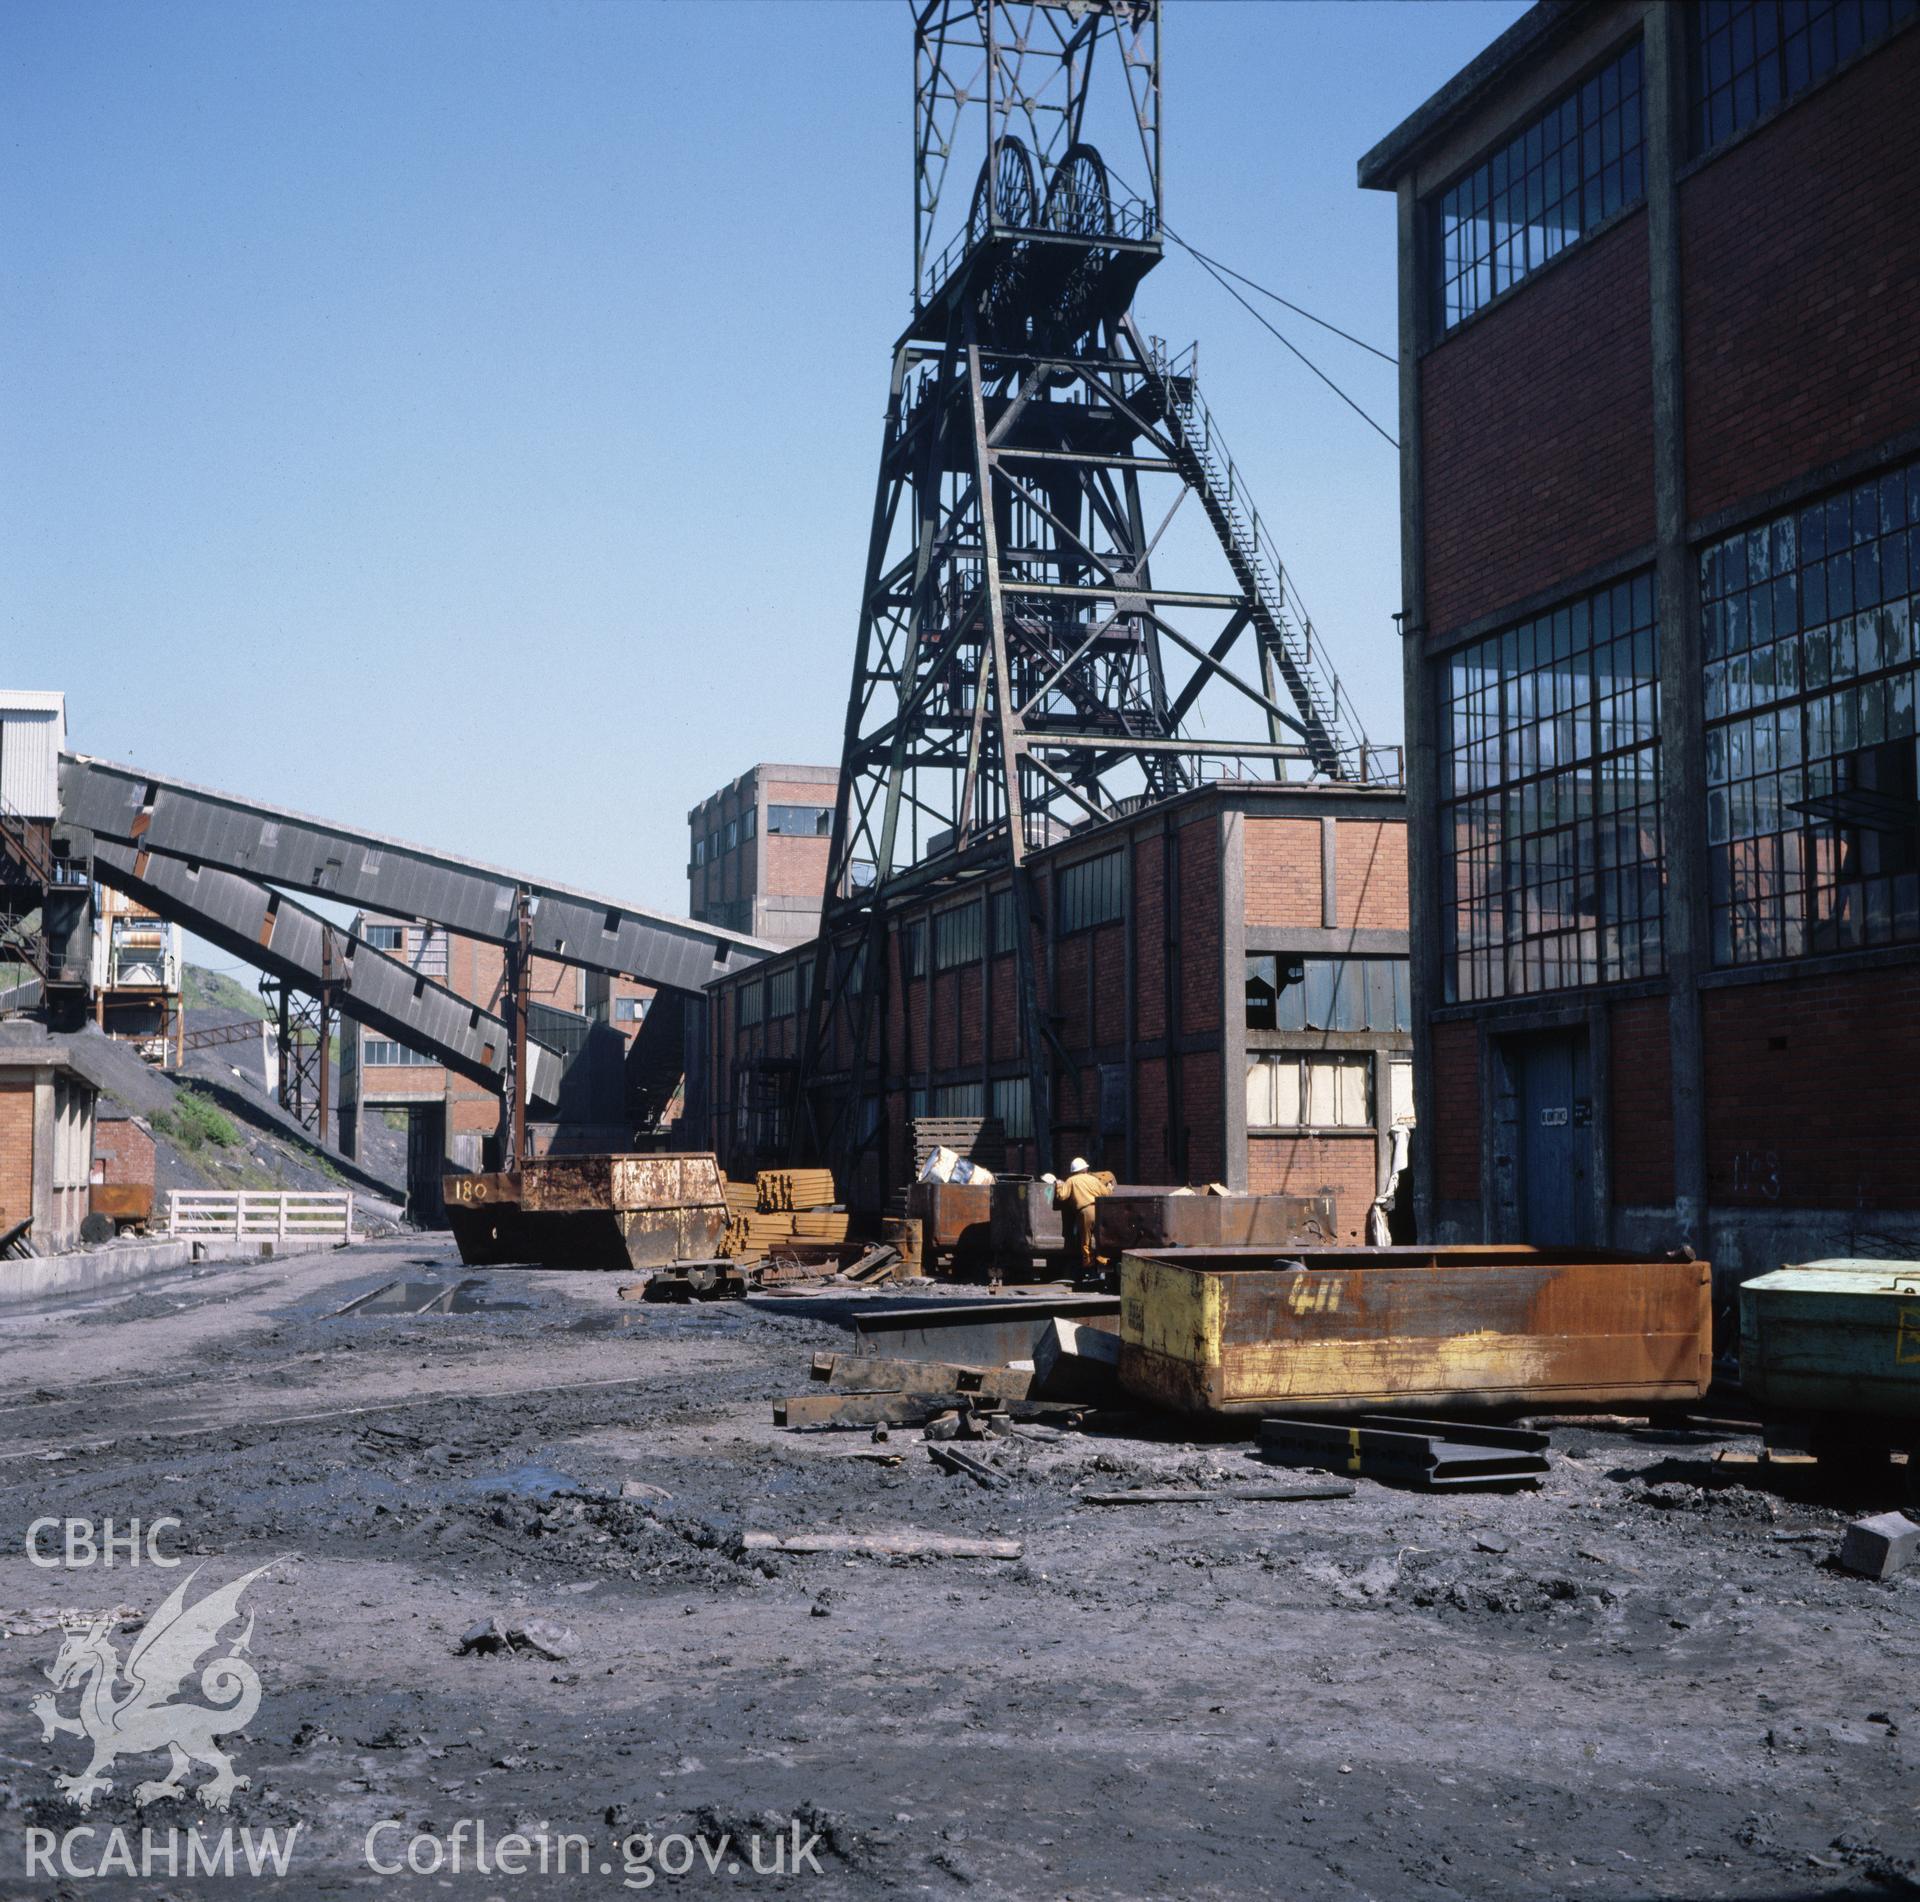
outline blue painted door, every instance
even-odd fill
[[[1588,1245],[1593,1241],[1592,1152],[1592,1104],[1585,1032],[1549,1032],[1521,1040],[1516,1053],[1520,1104],[1522,1176],[1521,1191],[1526,1241],[1538,1246]]]

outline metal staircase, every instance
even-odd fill
[[[73,956],[76,933],[52,930],[50,898],[64,896],[69,904],[82,903],[90,885],[85,867],[53,853],[49,824],[26,819],[10,807],[0,803],[0,964],[23,966],[39,979],[44,995],[65,991],[85,993],[90,975],[86,958]],[[77,941],[90,947],[90,938],[80,933]]]
[[[1160,338],[1142,338],[1129,317],[1126,324],[1166,427],[1174,459],[1199,497],[1246,595],[1265,670],[1283,682],[1301,713],[1305,739],[1315,771],[1331,779],[1364,781],[1373,776],[1374,752],[1315,633],[1241,475],[1197,386],[1194,345],[1175,358]]]

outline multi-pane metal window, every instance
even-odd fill
[[[1030,1079],[1022,1077],[994,1079],[990,1086],[990,1114],[1001,1121],[1005,1137],[1010,1141],[1025,1140],[1032,1136],[1031,1093]]]
[[[1436,324],[1441,331],[1454,326],[1644,194],[1644,145],[1641,44],[1638,39],[1489,155],[1440,197],[1435,228]]]
[[[736,993],[736,1028],[746,1028],[762,1023],[764,1001],[764,985],[757,979],[742,985]]]
[[[406,940],[405,926],[390,924],[371,924],[365,927],[364,940],[370,948],[392,953],[404,953]]]
[[[771,973],[767,980],[768,991],[767,1006],[768,1015],[775,1018],[794,1015],[797,998],[797,966],[788,965]]]
[[[1120,918],[1123,914],[1125,891],[1125,850],[1116,850],[1063,867],[1059,875],[1060,907],[1059,931],[1063,935]]]
[[[618,1022],[638,1023],[644,1021],[648,1000],[636,997],[621,997],[613,1000],[613,1021]]]
[[[1442,730],[1443,939],[1449,999],[1471,1001],[1639,978],[1662,971],[1664,870],[1659,779],[1658,635],[1651,574],[1641,573],[1467,646],[1449,657]]]
[[[1692,11],[1691,113],[1694,150],[1701,153],[1737,132],[1832,71],[1901,22],[1920,14],[1920,0],[1702,0]]]
[[[827,838],[832,833],[833,808],[785,804],[770,804],[767,809],[767,833],[773,835]]]
[[[1919,687],[1920,460],[1715,543],[1700,554],[1710,898],[1714,962],[1723,965],[1920,940],[1920,799],[1916,793],[1916,692]]]
[[[362,1060],[367,1067],[432,1067],[435,1060],[410,1049],[397,1041],[368,1037],[362,1043]]]
[[[1370,1128],[1373,1120],[1372,1058],[1364,1055],[1315,1054],[1249,1055],[1246,1072],[1247,1116],[1249,1128]]]
[[[948,970],[963,964],[979,962],[982,952],[983,906],[978,898],[963,904],[934,914],[934,953],[936,970]]]
[[[902,940],[902,958],[904,975],[909,979],[925,977],[926,973],[927,928],[924,918],[910,923],[904,929]]]
[[[996,955],[1016,951],[1018,942],[1018,928],[1017,911],[1013,892],[1009,889],[995,892],[990,897],[991,950]]]
[[[932,1115],[946,1117],[978,1117],[984,1115],[985,1091],[983,1084],[976,1082],[935,1086],[931,1093]]]
[[[1246,959],[1245,1024],[1248,1029],[1401,1032],[1411,1031],[1409,968],[1406,958],[1317,958],[1256,953]]]

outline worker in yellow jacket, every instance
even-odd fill
[[[1116,1180],[1109,1171],[1094,1171],[1084,1157],[1074,1157],[1064,1178],[1043,1177],[1053,1190],[1053,1205],[1062,1212],[1063,1225],[1076,1278],[1087,1278],[1093,1273],[1094,1206],[1100,1197],[1110,1192]]]

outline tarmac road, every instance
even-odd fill
[[[1242,1443],[1081,1434],[990,1447],[1015,1484],[999,1493],[941,1473],[917,1445],[888,1467],[864,1434],[784,1434],[768,1401],[806,1388],[811,1353],[850,1342],[827,1318],[736,1304],[662,1310],[619,1301],[613,1277],[496,1271],[465,1278],[441,1237],[194,1275],[0,1321],[0,1892],[17,1897],[814,1895],[825,1897],[1843,1897],[1920,1889],[1920,1572],[1872,1585],[1828,1563],[1849,1512],[1728,1483],[1714,1453],[1755,1443],[1717,1431],[1559,1429],[1549,1480],[1534,1494],[1422,1496],[1362,1482],[1351,1501],[1097,1508],[1084,1491],[1269,1478]],[[135,1804],[135,1786],[168,1774],[157,1745],[120,1754],[85,1812],[54,1781],[83,1768],[89,1737],[43,1733],[30,1708],[63,1641],[48,1609],[155,1611],[197,1564],[188,1602],[265,1565],[238,1605],[259,1707],[227,1745],[241,1777],[225,1813],[188,1796]],[[740,1548],[739,1532],[906,1528],[1019,1539],[1020,1560],[773,1557]],[[565,1657],[455,1655],[463,1633],[493,1617],[546,1619],[574,1634]],[[338,1308],[390,1280],[470,1285],[483,1307],[424,1315]],[[59,1561],[68,1520],[98,1549],[112,1519],[115,1564],[35,1565],[27,1546]],[[232,1650],[233,1623],[171,1703],[206,1706],[198,1669]],[[104,1633],[124,1670],[136,1633]],[[233,1854],[233,1878],[187,1866]]]

